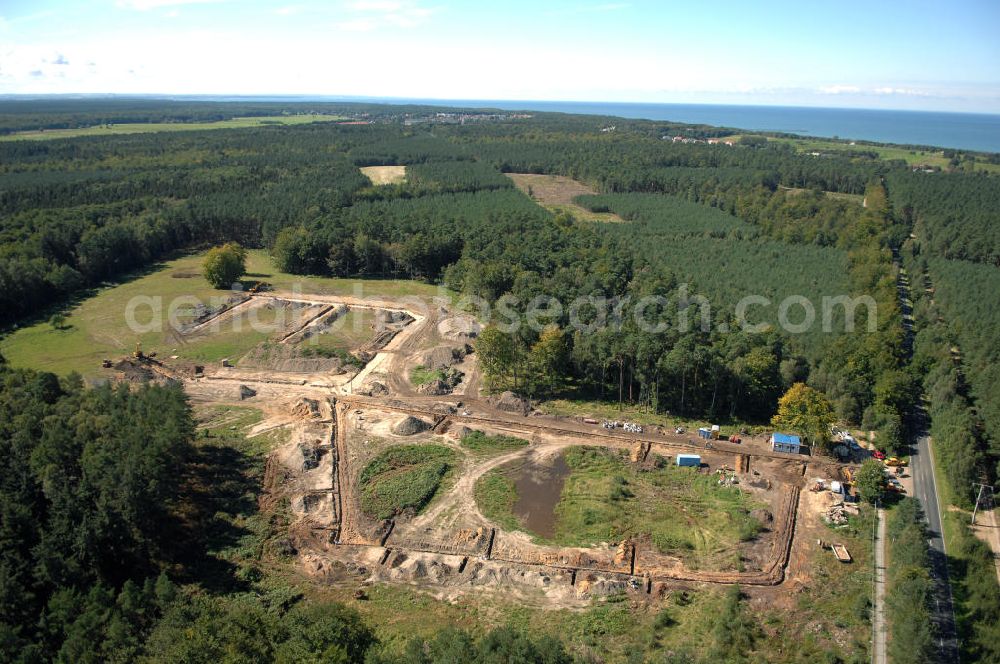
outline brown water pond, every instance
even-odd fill
[[[554,509],[559,501],[565,480],[571,471],[561,454],[552,458],[541,461],[530,461],[512,471],[509,476],[516,486],[517,499],[512,509],[529,532],[550,539],[555,533],[555,516]]]

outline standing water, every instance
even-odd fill
[[[559,501],[565,480],[571,470],[561,454],[549,461],[543,462],[529,462],[522,466],[512,478],[515,484],[518,498],[513,506],[514,512],[530,532],[545,538],[552,538],[555,533],[555,507]]]

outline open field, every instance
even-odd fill
[[[361,167],[360,169],[363,174],[370,179],[373,185],[385,185],[403,183],[406,179],[406,166],[400,165],[393,165],[389,166],[375,166]]]
[[[679,426],[693,433],[700,427],[716,424],[722,425],[722,433],[727,436],[745,429],[751,434],[760,433],[771,430],[768,423],[749,423],[721,418],[714,421],[672,415],[668,413],[657,413],[626,403],[620,408],[616,401],[587,400],[581,399],[552,399],[541,402],[538,406],[539,411],[555,417],[580,418],[592,418],[602,420],[625,420],[649,426],[671,430]]]
[[[602,222],[622,222],[621,216],[611,213],[598,213],[592,212],[574,202],[576,196],[597,194],[596,191],[582,183],[564,176],[508,173],[507,175],[513,180],[518,189],[525,193],[539,204],[554,213],[567,212],[580,220]]]
[[[675,467],[670,459],[646,468],[629,463],[625,453],[615,454],[601,448],[574,448],[564,454],[569,473],[556,481],[562,487],[555,504],[533,507],[536,511],[547,507],[555,517],[551,536],[531,532],[537,539],[561,546],[593,546],[602,542],[648,537],[659,552],[672,554],[701,569],[734,555],[739,542],[753,540],[763,525],[750,512],[765,505],[738,488],[719,486],[719,476],[699,473],[696,469]],[[515,510],[519,496],[505,494],[514,484],[502,481],[520,475],[518,467],[497,470],[485,478],[484,493],[495,492]],[[493,511],[507,523],[518,522],[516,514],[504,515],[494,504]],[[518,530],[530,530],[522,522]]]
[[[94,136],[108,136],[144,133],[193,131],[220,129],[234,129],[265,126],[284,125],[294,125],[318,122],[330,122],[344,120],[343,117],[319,114],[268,116],[236,118],[214,122],[180,123],[129,123],[102,125],[79,128],[26,131],[0,136],[0,141],[25,140],[50,140],[55,139]]]
[[[14,331],[0,340],[0,352],[13,365],[64,373],[75,371],[85,376],[99,375],[101,359],[117,357],[133,351],[136,342],[141,342],[145,352],[157,352],[160,357],[177,354],[183,360],[206,362],[238,357],[274,333],[264,308],[254,317],[264,323],[261,333],[248,324],[223,326],[218,333],[199,336],[186,344],[177,338],[167,323],[172,312],[180,323],[187,323],[194,305],[219,306],[233,293],[214,289],[201,276],[202,254],[194,254],[158,265],[147,274],[99,290],[95,296],[87,299],[65,312],[66,320],[58,329],[45,320]],[[265,281],[275,289],[319,295],[349,295],[357,298],[372,294],[370,287],[376,283],[379,293],[395,296],[435,296],[440,293],[436,287],[406,280],[380,280],[376,282],[348,279],[309,278],[274,271],[269,257],[262,251],[249,251],[247,266],[247,281]],[[372,312],[360,311],[342,326],[343,335],[319,335],[318,346],[347,348],[372,332],[366,323]],[[126,321],[131,302],[136,323],[153,328],[135,333]],[[153,325],[153,307],[160,311],[162,325]]]
[[[864,196],[859,194],[852,194],[837,192],[825,191],[824,193],[826,197],[833,199],[848,201],[861,205],[864,203]],[[778,187],[781,189],[792,195],[803,193],[810,191],[806,189],[786,187]]]
[[[804,138],[800,139],[767,137],[768,141],[793,145],[800,153],[825,152],[853,152],[857,153],[872,152],[877,153],[881,159],[890,160],[901,160],[911,166],[928,166],[946,169],[949,165],[949,158],[945,157],[942,150],[923,150],[894,146],[879,146],[860,143],[840,142],[829,140]],[[1000,165],[977,161],[974,169],[989,172],[1000,172]],[[738,141],[741,135],[732,135],[719,140]]]

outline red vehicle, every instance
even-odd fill
[[[878,450],[873,450],[872,455],[875,458],[879,460],[884,460],[886,457],[885,453]]]

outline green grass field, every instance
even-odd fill
[[[912,166],[934,166],[946,169],[949,165],[949,159],[945,157],[942,150],[923,150],[894,146],[880,146],[858,143],[842,142],[831,140],[805,138],[801,139],[767,137],[768,141],[783,143],[793,145],[800,153],[821,152],[875,152],[883,160],[901,160]],[[977,161],[974,169],[989,172],[1000,172],[1000,165]],[[735,135],[723,139],[737,141],[742,135]]]
[[[701,568],[731,568],[738,563],[737,543],[754,538],[761,525],[748,513],[761,505],[737,488],[719,486],[715,475],[702,474],[693,469],[676,467],[667,462],[657,469],[643,469],[627,462],[619,452],[598,448],[572,448],[564,454],[570,471],[555,509],[555,535],[549,540],[534,533],[536,540],[561,546],[591,546],[604,542],[615,542],[628,537],[649,535],[660,552],[683,557],[690,566]],[[517,497],[515,487],[508,474],[512,469],[499,469],[482,477],[476,488],[476,497],[484,514],[504,527],[525,530],[512,510]]]
[[[650,411],[645,408],[625,403],[620,410],[617,401],[608,401],[577,399],[550,399],[540,403],[536,409],[546,414],[563,417],[588,418],[603,420],[615,420],[635,422],[647,426],[660,426],[671,431],[678,426],[682,426],[693,436],[697,428],[713,424],[721,425],[723,435],[727,436],[745,429],[752,434],[770,430],[769,424],[753,424],[721,417],[713,421],[678,416]]]
[[[513,509],[518,497],[516,486],[503,469],[494,469],[483,475],[476,483],[474,490],[474,496],[477,506],[485,517],[508,531],[523,530],[523,525],[514,513]]]
[[[444,380],[446,376],[445,370],[438,368],[430,369],[422,364],[412,368],[410,374],[410,382],[415,386],[419,386],[427,384],[437,380]]]
[[[479,431],[473,431],[461,437],[460,445],[477,456],[491,456],[529,446],[528,440],[512,436],[504,435],[489,435]]]
[[[387,519],[406,511],[418,512],[431,501],[442,484],[447,473],[455,466],[456,451],[441,445],[425,444],[392,447],[379,454],[365,467],[360,476],[362,510],[372,518]]]
[[[336,356],[343,357],[374,337],[375,311],[370,309],[352,308],[345,314],[337,318],[329,328],[320,333],[312,335],[297,344],[298,348],[305,351],[325,356]]]
[[[100,365],[102,358],[114,359],[132,351],[138,341],[146,352],[156,351],[159,356],[177,355],[183,360],[211,362],[227,357],[236,358],[267,338],[269,334],[251,331],[245,324],[242,331],[200,336],[190,344],[181,343],[168,324],[169,314],[173,311],[182,322],[194,303],[210,304],[222,302],[230,293],[213,289],[200,274],[204,253],[198,253],[160,264],[153,271],[98,290],[95,294],[64,311],[66,321],[57,330],[46,319],[13,331],[0,340],[0,352],[13,366],[33,368],[63,374],[76,371],[87,377],[102,376]],[[364,280],[305,277],[277,272],[264,251],[249,251],[246,279],[266,281],[276,290],[297,291],[306,294],[348,295],[363,297],[429,297],[441,294],[435,286],[404,280]],[[131,303],[135,321],[155,329],[134,332],[127,319]],[[154,326],[153,308],[161,312],[162,325]]]
[[[214,122],[186,123],[126,123],[67,129],[36,130],[13,133],[0,137],[0,141],[25,140],[46,140],[92,136],[107,136],[143,133],[192,131],[222,129],[232,129],[278,125],[293,125],[317,122],[329,122],[347,119],[339,116],[316,114],[235,118]]]
[[[858,205],[863,205],[864,201],[864,196],[859,194],[850,194],[838,192],[825,191],[824,193],[826,197],[833,199],[842,200],[854,203]],[[810,190],[800,188],[780,187],[778,188],[781,189],[792,195],[806,192]]]

